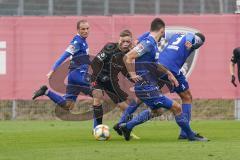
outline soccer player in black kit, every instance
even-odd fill
[[[235,48],[233,51],[233,54],[231,59],[230,66],[231,82],[236,88],[237,86],[235,80],[236,80],[235,75],[235,71],[234,67],[236,63],[238,67],[238,79],[240,83],[240,47],[237,47],[239,48]]]
[[[103,110],[101,101],[103,98],[104,91],[110,98],[123,112],[122,116],[118,123],[114,126],[114,130],[120,135],[122,134],[119,128],[118,124],[125,122],[131,117],[132,113],[136,110],[140,103],[138,103],[133,100],[128,100],[128,94],[123,91],[120,87],[118,83],[119,79],[118,80],[118,75],[120,72],[127,78],[131,81],[130,77],[123,61],[123,57],[133,46],[132,33],[128,30],[123,30],[120,34],[118,43],[107,43],[103,48],[96,56],[92,61],[91,65],[93,72],[91,78],[93,89],[92,96],[93,94],[93,100],[94,122],[94,129],[98,125],[102,124]],[[129,107],[131,109],[124,110]]]

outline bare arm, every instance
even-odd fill
[[[232,62],[230,62],[230,70],[231,78],[231,82],[236,88],[237,86],[235,82],[235,78],[236,79],[234,74],[235,72],[235,66],[234,68],[235,64]]]
[[[123,60],[127,69],[129,74],[130,74],[131,79],[135,82],[141,80],[141,77],[136,74],[135,69],[135,60],[138,56],[137,50],[136,52],[133,48],[132,50],[127,53],[123,58]]]
[[[231,62],[230,63],[230,74],[231,76],[234,75],[235,71],[235,67],[234,69],[235,64]]]
[[[177,87],[179,86],[179,84],[176,78],[175,77],[170,71],[160,64],[158,64],[157,67],[158,71],[162,72],[168,75],[168,78],[172,84],[173,85]]]

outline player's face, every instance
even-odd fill
[[[81,22],[78,30],[79,35],[82,37],[87,38],[89,34],[89,24],[86,22],[82,23]]]
[[[130,50],[132,46],[132,38],[130,36],[126,36],[124,37],[120,37],[119,41],[119,45],[120,49],[124,52]]]

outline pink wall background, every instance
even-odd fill
[[[0,17],[0,41],[7,41],[7,73],[4,75],[0,75],[0,99],[30,99],[34,89],[47,82],[46,75],[55,61],[63,52],[72,38],[76,33],[76,21],[81,18],[86,18],[89,22],[91,26],[91,32],[88,41],[91,54],[96,54],[106,42],[117,40],[119,31],[127,28],[133,31],[135,37],[148,30],[150,22],[155,16],[134,16],[114,16],[110,17],[100,16],[76,17]],[[197,29],[204,33],[206,37],[206,43],[200,50],[197,63],[189,79],[191,89],[194,98],[207,99],[223,98],[224,99],[232,99],[240,97],[240,85],[236,88],[231,85],[229,71],[229,64],[234,47],[240,46],[240,15],[193,15],[175,16],[161,15],[161,18],[166,21],[167,26],[185,26]]]

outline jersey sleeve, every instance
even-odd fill
[[[71,54],[67,52],[64,52],[60,58],[56,61],[52,68],[52,70],[56,70],[67,58],[71,56]]]
[[[65,51],[71,54],[72,55],[73,55],[78,52],[81,48],[83,44],[79,41],[75,40],[73,40],[69,45]]]
[[[137,53],[139,57],[143,55],[148,52],[150,52],[152,48],[152,45],[150,41],[149,40],[145,40],[141,42],[135,47],[134,48],[134,49]]]

